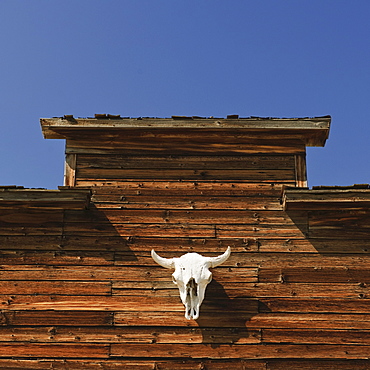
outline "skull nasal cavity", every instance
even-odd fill
[[[189,295],[192,292],[196,297],[197,295],[197,285],[194,279],[195,278],[191,278],[187,284],[187,291]]]

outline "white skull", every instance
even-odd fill
[[[231,251],[230,247],[228,247],[224,254],[217,257],[205,257],[197,253],[188,253],[178,258],[171,258],[169,259],[161,257],[153,250],[151,251],[152,259],[163,267],[176,269],[172,275],[173,282],[178,286],[182,302],[185,306],[185,317],[189,319],[193,318],[194,320],[198,318],[200,306],[204,298],[206,286],[212,279],[212,273],[208,270],[223,263],[229,258]]]

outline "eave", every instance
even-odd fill
[[[173,116],[172,118],[120,118],[103,115],[103,118],[73,118],[73,116],[66,116],[59,118],[42,118],[40,121],[44,138],[51,139],[78,139],[83,135],[104,133],[104,135],[114,135],[118,132],[122,133],[126,130],[164,130],[168,131],[175,130],[182,130],[186,131],[199,130],[206,132],[218,132],[222,135],[223,131],[248,134],[254,137],[262,138],[277,138],[285,140],[300,140],[307,146],[324,146],[329,134],[331,118],[329,116],[312,118],[240,118],[237,116],[229,116],[234,118],[218,118],[180,117]]]
[[[291,188],[287,187],[283,189],[282,196],[282,203],[285,211],[299,211],[322,210],[362,209],[370,209],[370,187],[367,183],[363,185],[356,185],[348,187],[320,187],[311,189],[305,188]]]
[[[0,189],[0,208],[17,208],[48,209],[58,209],[79,210],[88,209],[92,191],[84,189],[63,189],[56,190],[34,189],[25,189],[17,187],[4,187]]]

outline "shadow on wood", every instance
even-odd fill
[[[248,330],[247,325],[248,321],[254,316],[258,314],[262,304],[257,299],[249,297],[241,298],[229,298],[222,285],[214,280],[209,285],[206,293],[206,297],[202,305],[201,310],[200,317],[197,321],[203,337],[202,343],[211,344],[216,347],[222,344],[234,344],[259,343],[261,340],[261,335],[259,330]],[[265,306],[264,311],[270,311]]]

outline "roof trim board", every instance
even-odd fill
[[[87,209],[89,206],[91,195],[91,190],[83,189],[64,189],[56,190],[34,189],[10,188],[0,188],[0,208],[36,208],[80,210]]]
[[[51,139],[78,139],[81,134],[81,130],[86,133],[93,131],[101,131],[115,133],[130,130],[194,130],[218,132],[222,133],[223,131],[247,133],[261,138],[261,134],[268,133],[284,139],[297,139],[298,136],[307,146],[324,146],[329,133],[331,120],[330,116],[311,118],[210,118],[182,118],[112,118],[73,118],[71,115],[59,118],[42,118],[40,121],[44,138]]]
[[[353,209],[370,209],[370,187],[365,188],[365,187],[360,188],[355,185],[352,187],[338,187],[317,189],[299,188],[294,188],[284,187],[282,194],[282,203],[285,211],[312,210],[330,210]]]

